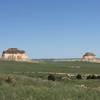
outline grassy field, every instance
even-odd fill
[[[91,74],[99,74],[100,72],[100,64],[83,62],[42,62],[37,64],[21,62],[8,62],[0,61],[0,100],[100,100],[100,80],[76,80],[78,79],[72,80],[66,80],[62,81],[58,80],[54,81],[48,81],[47,78],[49,72],[58,73],[72,73]],[[7,81],[8,76],[9,77],[13,77],[11,78],[15,80],[13,81]],[[40,72],[42,73],[39,73]]]
[[[71,61],[73,62],[43,62],[36,64],[32,63],[20,62],[12,62],[8,61],[10,62],[1,61],[0,64],[0,73],[4,73],[19,72],[51,72],[66,73],[88,73],[92,74],[91,73],[95,74],[99,74],[100,72],[100,64],[98,63],[81,62],[77,61],[78,62]]]

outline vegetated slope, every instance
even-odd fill
[[[53,72],[58,73],[56,72],[61,73],[86,73],[97,74],[95,73],[99,74],[100,72],[100,64],[98,63],[81,62],[79,61],[75,62],[77,61],[59,62],[41,62],[36,64],[32,63],[24,62],[16,62],[4,61],[0,61],[0,73],[4,73],[19,72]]]

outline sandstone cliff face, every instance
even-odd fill
[[[82,62],[83,61],[91,62],[100,63],[100,58],[96,58],[96,55],[92,53],[88,52],[84,54],[82,58]]]
[[[95,54],[89,52],[85,53],[85,56],[84,54],[82,60],[85,61],[91,61],[91,62],[96,60]]]
[[[2,57],[3,59],[7,60],[20,61],[25,61],[29,58],[28,57],[25,52],[24,50],[20,50],[16,48],[10,48],[8,49],[4,51],[3,50]]]

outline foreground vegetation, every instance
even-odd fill
[[[75,73],[88,74],[99,74],[100,72],[100,64],[91,63],[83,62],[44,62],[36,64],[31,63],[19,62],[21,63],[15,62],[5,62],[1,61],[0,64],[0,100],[100,100],[100,79],[96,79],[94,80],[92,79],[86,80],[79,79],[81,80],[76,79],[68,80],[60,80],[59,76],[63,75],[61,74],[56,74],[57,79],[54,81],[49,81],[47,80],[48,74],[52,72],[55,73],[72,73],[77,74]]]
[[[16,80],[16,85],[12,86],[14,85],[12,83],[4,82],[6,81],[1,81],[0,88],[0,100],[100,100],[100,86],[99,88],[100,81],[98,80],[85,80],[87,81],[81,80],[74,80],[60,81],[52,81],[37,79],[24,76],[18,75],[14,76],[13,76]],[[5,75],[1,77],[8,77]]]

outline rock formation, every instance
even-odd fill
[[[24,50],[20,50],[16,48],[10,48],[8,49],[3,51],[2,54],[2,59],[7,60],[20,61],[27,61],[28,57],[25,52]]]
[[[83,61],[91,61],[92,62],[96,60],[96,56],[95,58],[96,55],[90,52],[88,52],[84,54],[82,60]]]

